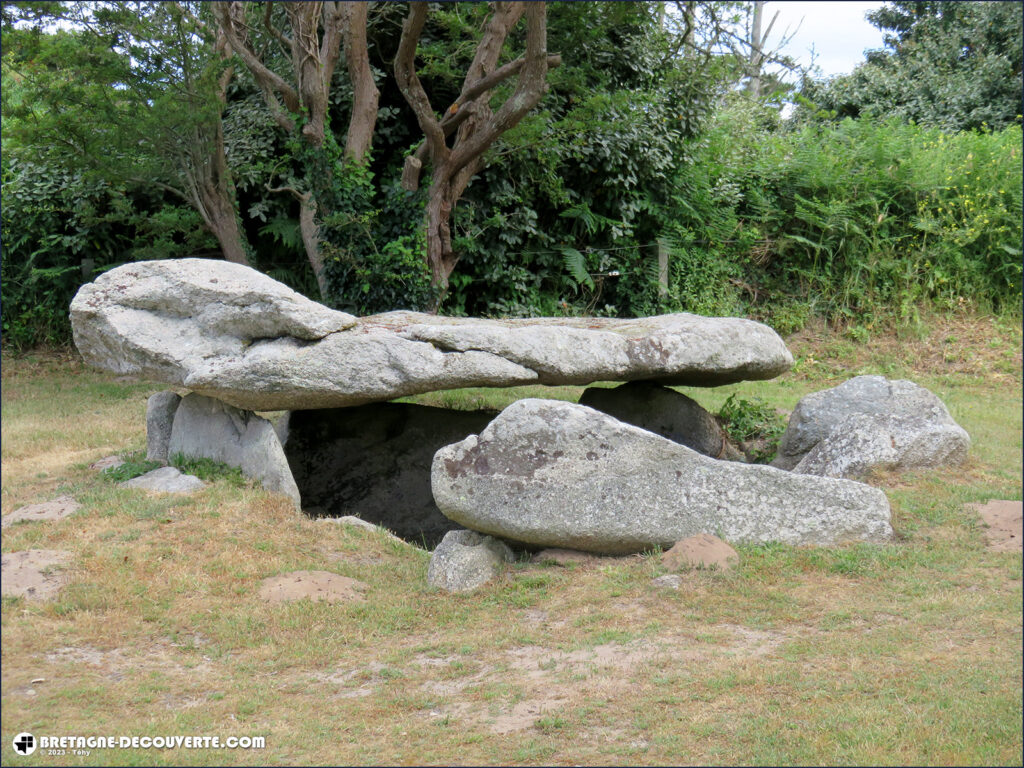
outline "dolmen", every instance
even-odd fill
[[[131,263],[112,270],[81,288],[70,306],[74,341],[86,362],[101,369],[160,381],[188,393],[158,392],[147,405],[149,458],[169,462],[176,454],[206,457],[232,464],[314,516],[354,515],[389,528],[402,537],[432,546],[446,538],[445,565],[433,568],[442,583],[464,567],[448,558],[472,551],[471,580],[509,558],[502,541],[520,549],[558,547],[602,554],[624,554],[662,547],[701,533],[719,535],[734,543],[835,544],[846,541],[884,542],[893,535],[885,492],[848,478],[863,465],[839,469],[820,433],[833,434],[810,406],[802,408],[818,432],[792,424],[779,457],[787,466],[746,465],[713,417],[671,385],[705,387],[777,377],[794,363],[785,343],[771,328],[751,320],[676,314],[634,319],[548,318],[506,320],[453,318],[399,310],[361,318],[320,305],[249,267],[217,260],[183,259]],[[580,404],[535,398],[517,401],[499,413],[436,408],[392,400],[439,390],[530,385],[588,385],[597,382],[625,382],[621,387],[588,389]],[[856,415],[836,410],[834,431]]]

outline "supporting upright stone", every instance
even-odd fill
[[[240,410],[214,399],[192,393],[182,399],[175,416],[169,446],[169,454],[173,456],[180,453],[187,457],[206,458],[239,467],[244,475],[260,481],[265,489],[282,493],[293,500],[297,508],[301,505],[300,495],[283,450],[273,426],[269,421],[250,412]]]
[[[714,416],[692,399],[672,389],[647,381],[628,382],[612,389],[596,387],[587,388],[578,403],[603,412],[620,420],[662,436],[713,458],[740,461],[745,460],[742,452],[732,444]]]
[[[505,563],[513,562],[515,558],[510,548],[504,543],[492,537],[469,530],[452,530],[447,533],[432,555],[428,568],[427,580],[429,585],[452,592],[470,591],[498,577],[501,573]]]
[[[168,390],[154,394],[148,398],[146,415],[147,437],[147,460],[167,463],[169,446],[174,417],[182,398],[177,393]]]

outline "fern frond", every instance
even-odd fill
[[[559,249],[563,256],[563,262],[566,270],[578,285],[584,285],[591,290],[595,289],[595,284],[587,269],[585,256],[579,251],[573,248],[566,246],[560,246]]]

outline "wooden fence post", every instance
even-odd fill
[[[658,239],[657,244],[658,272],[658,289],[659,301],[663,301],[667,298],[668,292],[668,260],[669,250],[664,241]]]

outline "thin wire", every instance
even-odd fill
[[[643,248],[648,248],[661,245],[660,241],[651,243],[617,247],[611,247],[605,248],[588,246],[581,251],[587,253],[602,253],[611,251],[632,250],[637,250]],[[736,241],[728,240],[714,241],[694,240],[686,243],[683,247],[720,245],[725,245],[734,244]],[[523,251],[521,255],[556,254],[562,253],[562,251],[546,249]]]

